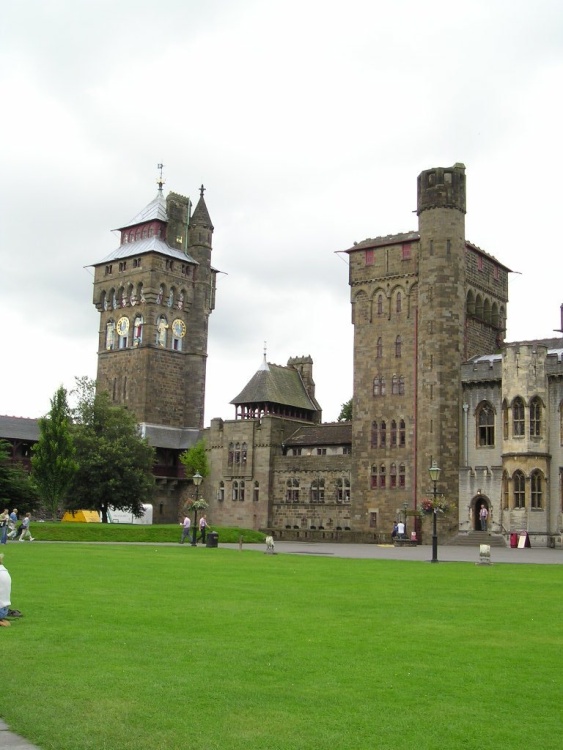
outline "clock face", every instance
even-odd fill
[[[129,319],[126,317],[121,317],[117,323],[117,331],[120,336],[126,336],[129,330]]]
[[[183,320],[178,318],[173,321],[172,326],[172,330],[175,337],[180,338],[184,338],[186,331],[186,325]]]

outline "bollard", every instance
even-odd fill
[[[480,554],[479,565],[491,565],[490,554],[490,545],[484,544],[480,544]]]
[[[239,536],[239,551],[242,551],[243,541],[243,535]]]

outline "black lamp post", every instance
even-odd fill
[[[192,534],[192,539],[191,546],[197,546],[197,503],[199,499],[199,488],[203,478],[198,471],[193,475],[192,480],[196,488],[196,505],[194,508],[194,520]]]
[[[433,522],[432,545],[432,563],[437,563],[438,559],[437,552],[438,548],[437,525],[437,509],[436,505],[437,493],[437,484],[440,474],[440,469],[434,461],[429,470],[430,477],[433,484]]]

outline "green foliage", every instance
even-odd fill
[[[124,408],[111,405],[107,393],[95,395],[92,405],[79,405],[78,410],[83,421],[75,427],[74,437],[79,468],[75,476],[67,509],[98,510],[104,523],[108,520],[107,515],[109,506],[132,513],[137,517],[143,514],[143,504],[151,502],[154,490],[154,478],[152,472],[156,452],[140,434],[134,416]]]
[[[208,476],[210,472],[209,462],[207,457],[205,440],[201,439],[189,449],[181,454],[179,458],[185,469],[186,476],[190,477],[199,472],[200,475],[204,478]]]
[[[75,448],[71,432],[70,412],[67,401],[67,391],[61,386],[51,400],[51,408],[49,414],[39,420],[39,428],[40,434],[38,442],[32,447],[32,481],[46,509],[50,514],[52,518],[57,518],[60,507],[64,502],[78,468],[75,458]]]
[[[28,473],[18,464],[12,463],[10,459],[11,447],[7,441],[0,440],[0,506],[0,512],[4,508],[12,509],[16,507],[21,514],[34,511],[39,503],[39,499],[36,490],[30,481]]]
[[[61,750],[159,750],[189,746],[190,750],[268,748],[278,750],[421,749],[541,748],[551,750],[561,747],[560,656],[563,643],[558,592],[561,566],[443,564],[289,555],[249,551],[184,546],[37,544],[9,545],[6,564],[12,576],[12,605],[25,613],[5,634],[7,655],[17,655],[17,662],[2,671],[3,721],[40,747]]]
[[[352,408],[353,410],[353,399],[351,398],[350,400],[342,404],[340,413],[337,419],[338,422],[348,421],[352,420],[353,413]]]

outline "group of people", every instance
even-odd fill
[[[10,513],[6,507],[0,515],[0,544],[6,544],[9,539],[13,540],[19,538],[19,541],[23,541],[27,538],[30,541],[34,541],[30,531],[31,513],[26,513],[18,527],[18,511],[16,507]]]
[[[392,533],[391,535],[393,539],[397,538],[401,538],[401,539],[405,537],[405,524],[401,521],[395,521],[393,527]]]
[[[205,543],[208,524],[205,513],[199,518],[199,540]],[[180,543],[183,544],[186,538],[189,537],[191,525],[191,520],[187,514],[181,524],[182,528],[182,533]],[[196,535],[196,541],[198,539]]]

